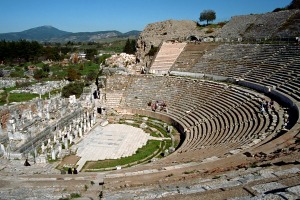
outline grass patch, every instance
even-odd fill
[[[10,93],[9,98],[9,102],[19,102],[28,101],[33,99],[37,97],[39,97],[39,95],[38,94],[22,93]]]
[[[71,193],[70,197],[72,198],[70,199],[77,198],[81,197],[81,195],[77,193]]]
[[[194,170],[190,171],[184,171],[183,174],[193,174],[199,172],[197,170]]]
[[[164,137],[168,138],[169,136],[166,130],[162,126],[155,124],[154,124],[150,122],[145,123],[150,127],[157,129],[158,131],[162,133]]]
[[[212,178],[213,179],[218,179],[222,177],[218,175],[217,175]]]
[[[153,154],[154,152],[160,148],[160,142],[162,141],[150,140],[149,140],[146,145],[142,147],[137,150],[136,154],[135,154],[131,156],[118,159],[110,160],[106,160],[94,162],[89,162],[85,165],[88,166],[86,169],[98,169],[109,168],[121,165],[127,165],[138,161],[146,158]]]

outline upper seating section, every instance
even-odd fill
[[[299,91],[299,76],[298,78],[300,62],[300,45],[281,45],[259,44],[224,44],[219,46],[215,49],[203,55],[199,61],[189,70],[191,72],[216,75],[234,78],[244,79],[251,82],[259,83],[263,85],[272,87],[274,86],[279,90],[294,97],[298,101],[300,100]]]
[[[160,74],[167,74],[173,64],[176,60],[177,58],[183,50],[186,45],[186,43],[168,42],[163,42],[158,53],[157,54],[153,63],[151,67],[150,68],[150,73],[162,75]]]
[[[184,50],[179,56],[176,61],[173,65],[171,69],[171,70],[178,71],[182,71],[189,72],[191,67],[198,62],[200,58],[204,55],[206,51],[209,51],[217,47],[219,45],[216,43],[212,43],[214,44],[208,43],[196,43],[190,42],[189,44],[188,42]]]

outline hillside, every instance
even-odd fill
[[[211,36],[215,36],[218,32],[220,28],[213,29],[211,33],[207,33],[208,28],[202,28],[198,27],[196,21],[186,20],[169,20],[148,24],[144,30],[139,36],[137,43],[137,56],[143,64],[144,63],[149,66],[152,59],[147,55],[152,47],[158,47],[163,41],[172,40],[185,41],[188,37],[193,36],[200,38],[208,37]]]
[[[42,26],[40,27],[32,28],[21,32],[17,32],[5,33],[0,34],[0,40],[14,41],[22,39],[29,40],[34,40],[40,42],[66,42],[70,41],[75,42],[97,42],[97,41],[109,38],[120,38],[137,37],[140,32],[135,30],[124,33],[114,30],[108,31],[86,32],[82,32],[74,33],[60,30],[54,27],[50,26]]]
[[[230,38],[235,39],[239,38],[248,39],[258,38],[260,39],[265,38],[265,39],[293,37],[294,38],[300,35],[299,23],[300,21],[300,10],[286,10],[282,11],[262,14],[236,16],[232,17],[230,21],[221,28],[210,28],[212,29],[198,27],[196,22],[188,20],[170,20],[148,24],[141,34],[139,36],[137,43],[137,57],[146,67],[150,67],[152,57],[148,55],[152,47],[159,47],[162,42],[170,40],[186,41],[190,36],[194,36],[202,40],[208,37],[225,39],[226,38]]]
[[[272,12],[263,14],[247,15],[236,16],[232,17],[230,21],[222,28],[218,37],[223,38],[263,38],[286,37],[295,37],[299,36],[300,30],[299,28],[300,12],[299,10],[286,10],[278,12]]]

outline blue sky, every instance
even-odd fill
[[[215,11],[217,17],[216,21],[220,21],[229,20],[233,15],[256,14],[270,12],[276,8],[287,6],[292,0],[0,0],[0,33],[23,31],[27,29],[45,25],[50,25],[65,31],[76,32],[94,31],[117,30],[122,32],[126,32],[132,30],[143,30],[147,24],[170,19],[182,20],[186,19],[195,21],[199,19],[200,12],[207,9],[211,9]]]

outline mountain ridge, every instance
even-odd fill
[[[64,31],[48,25],[47,25],[37,27],[18,32],[0,33],[0,40],[15,41],[23,39],[25,40],[29,40],[41,42],[66,42],[70,41],[75,42],[97,42],[97,41],[109,38],[113,38],[132,37],[137,38],[141,31],[134,30],[123,33],[119,31],[113,30],[102,31],[88,32],[70,32]]]

